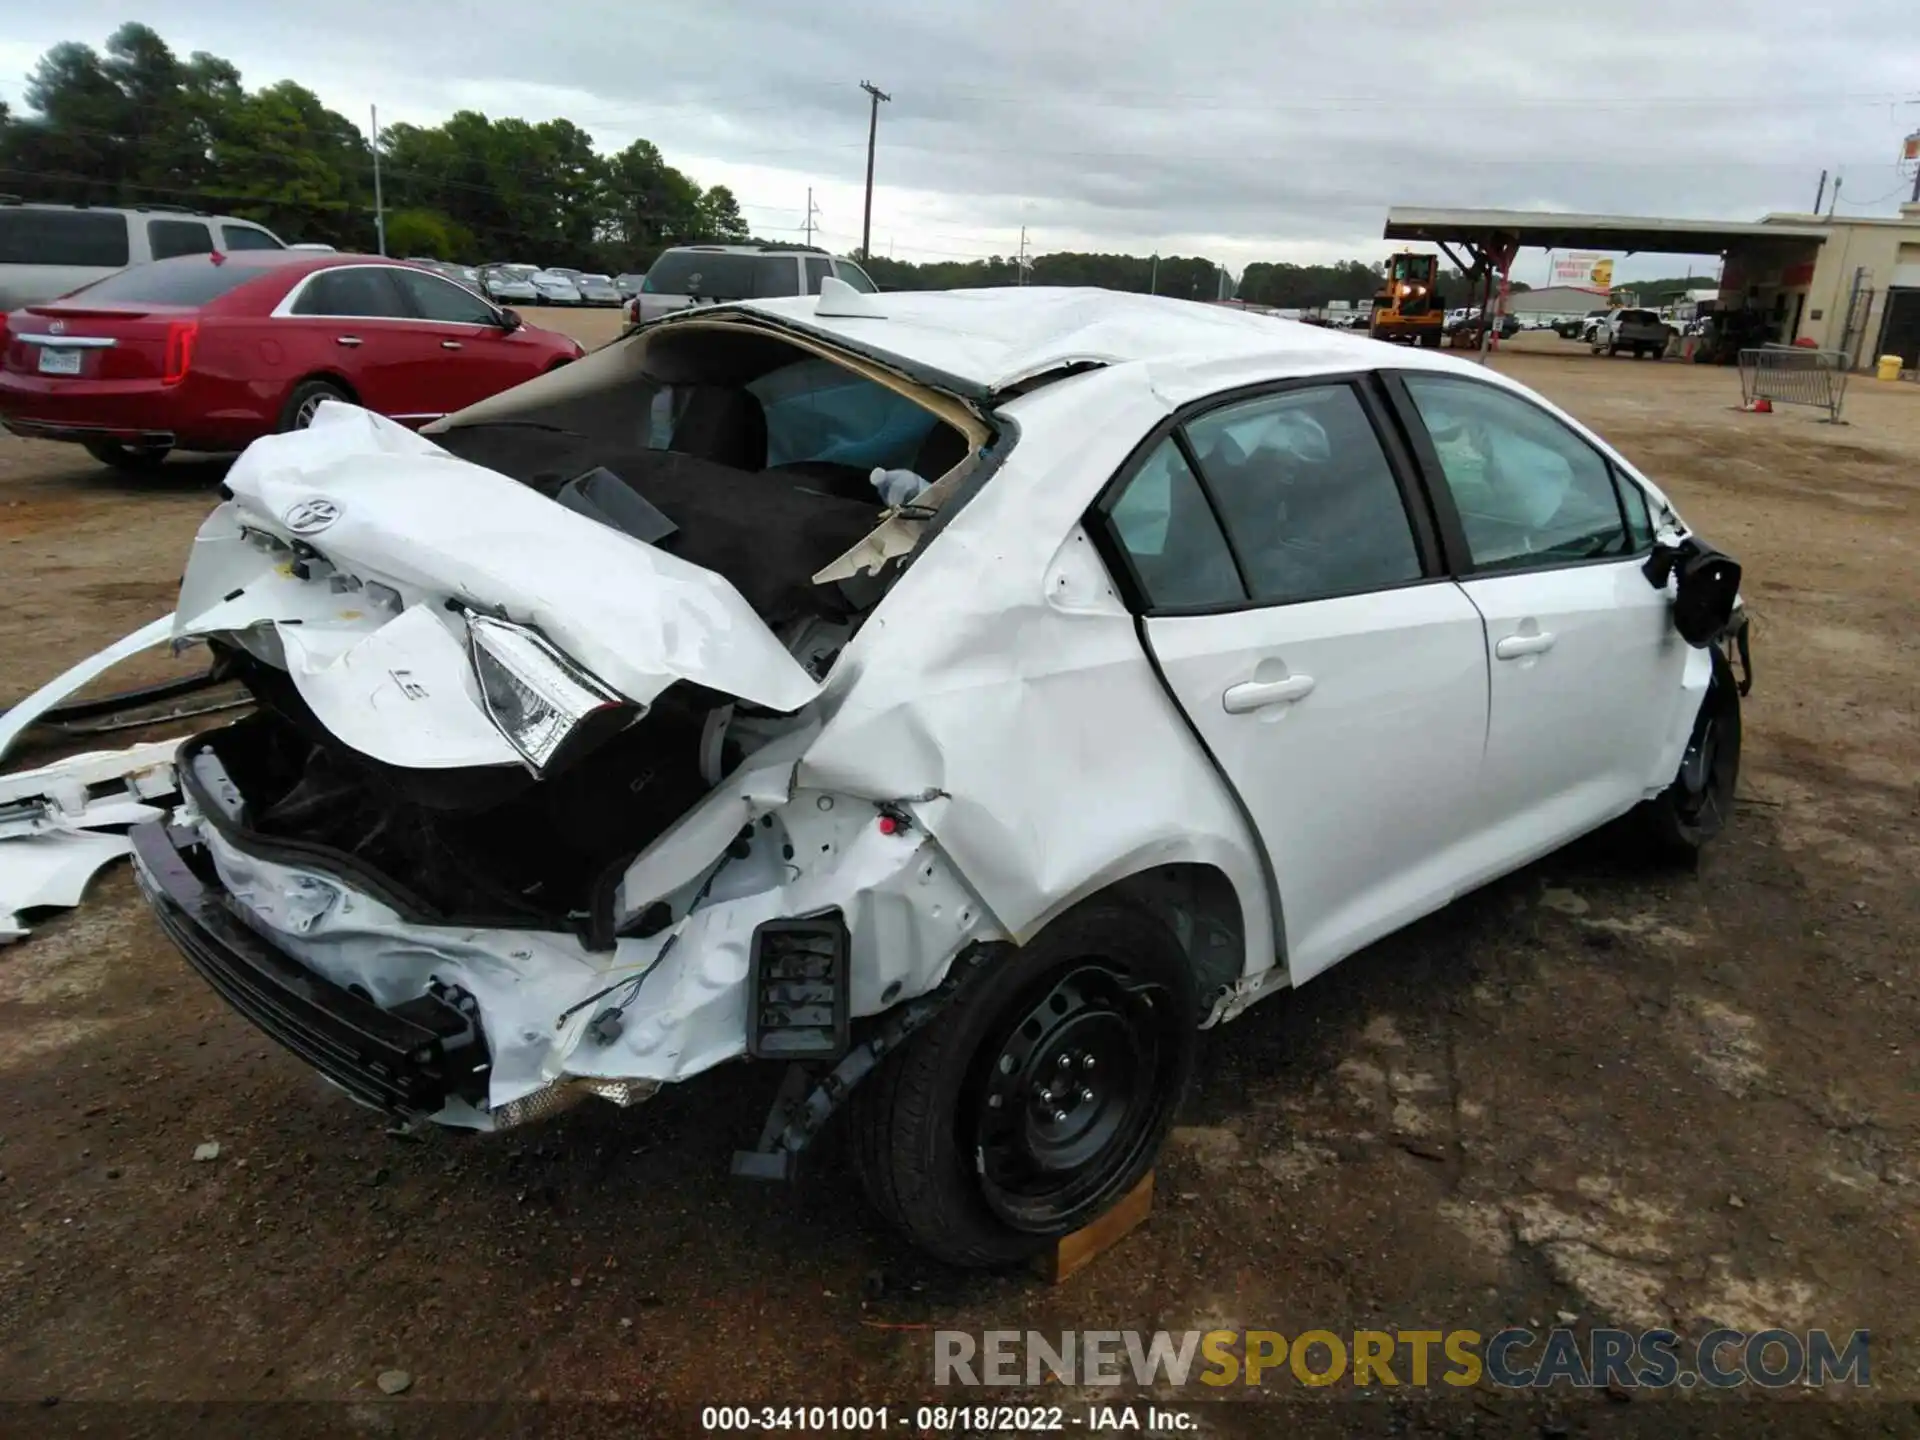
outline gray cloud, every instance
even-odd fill
[[[1821,168],[1845,171],[1842,208],[1890,213],[1902,184],[1894,164],[1899,136],[1920,124],[1920,44],[1908,0],[1852,0],[1823,14],[1780,0],[1732,6],[1613,0],[1603,5],[1413,0],[1186,0],[1182,2],[859,0],[823,7],[745,0],[637,8],[574,0],[481,0],[454,12],[416,0],[332,0],[323,13],[230,0],[151,0],[142,13],[177,48],[226,54],[254,85],[291,75],[358,118],[373,100],[387,117],[431,121],[460,105],[528,115],[568,114],[611,148],[643,134],[699,180],[733,183],[758,228],[797,224],[806,186],[816,186],[834,244],[854,238],[866,134],[865,78],[895,96],[883,109],[875,228],[909,255],[1007,253],[1024,223],[1039,247],[1203,251],[1236,266],[1254,258],[1381,254],[1380,228],[1388,203],[1514,206],[1734,218],[1810,206]],[[122,15],[83,2],[13,25],[1,54],[9,59],[67,37],[99,43]]]

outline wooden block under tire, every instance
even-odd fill
[[[1035,1270],[1050,1283],[1059,1284],[1116,1245],[1146,1220],[1151,1210],[1155,1175],[1150,1170],[1131,1191],[1109,1210],[1087,1226],[1061,1239],[1035,1259]]]

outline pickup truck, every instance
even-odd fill
[[[1641,309],[1621,309],[1614,312],[1591,330],[1590,341],[1593,352],[1597,354],[1604,350],[1610,357],[1629,351],[1637,358],[1648,356],[1659,357],[1663,355],[1674,331],[1652,311]]]

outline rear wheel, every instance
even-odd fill
[[[281,432],[305,429],[311,424],[320,405],[327,401],[347,401],[351,398],[341,386],[331,381],[315,379],[301,382],[294,390],[283,407],[278,426]]]
[[[1198,1041],[1198,1002],[1193,974],[1175,936],[1153,916],[1127,906],[1096,901],[1061,917],[1030,944],[995,957],[965,981],[938,1024],[919,1032],[853,1094],[854,1155],[867,1193],[884,1218],[924,1250],[950,1264],[980,1267],[1014,1264],[1091,1222],[1129,1192],[1151,1168],[1184,1093]]]
[[[1703,848],[1720,833],[1731,816],[1738,779],[1742,736],[1741,700],[1731,664],[1717,650],[1712,655],[1713,673],[1675,779],[1661,795],[1643,805],[1641,813],[1647,836],[1659,858],[1688,865],[1695,863]]]
[[[162,464],[172,447],[165,445],[128,445],[116,440],[105,439],[84,441],[84,448],[95,460],[117,469],[132,472],[152,472]]]

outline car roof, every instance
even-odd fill
[[[1215,304],[1090,288],[1008,287],[862,295],[842,313],[819,314],[822,299],[810,296],[736,302],[723,308],[753,313],[929,375],[929,381],[963,393],[996,395],[1051,372],[1147,360],[1167,369],[1217,370],[1227,361],[1272,374],[1381,366],[1380,341]],[[1432,357],[1400,348],[1395,364],[1428,364]],[[712,306],[689,314],[714,314]]]

